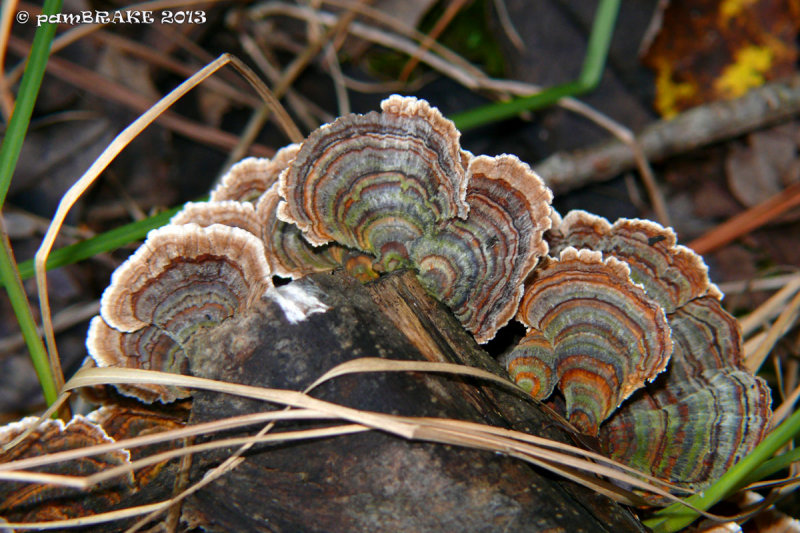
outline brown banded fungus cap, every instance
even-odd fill
[[[653,383],[633,395],[601,429],[600,440],[605,453],[615,459],[688,489],[702,490],[750,452],[766,435],[769,428],[771,397],[769,387],[762,379],[751,374],[741,364],[742,345],[738,322],[723,309],[715,296],[705,296],[688,302],[669,316],[674,346],[669,369]],[[660,499],[651,495],[645,496],[659,504]]]
[[[118,442],[131,438],[180,429],[186,426],[186,422],[189,413],[179,408],[165,409],[158,409],[130,402],[126,405],[110,404],[89,413],[86,418],[101,427],[110,438]],[[134,485],[137,490],[151,483],[150,490],[157,486],[172,489],[179,461],[174,459],[165,459],[162,461],[140,466],[132,472]],[[162,442],[141,446],[133,446],[128,450],[132,463],[183,446],[181,440],[167,440]]]
[[[258,200],[256,211],[260,226],[260,235],[266,248],[268,264],[276,275],[296,279],[311,273],[328,271],[342,266],[349,255],[346,249],[334,242],[314,247],[306,240],[301,231],[296,225],[280,220],[277,215],[278,206],[281,199],[277,192],[277,184],[269,188]],[[364,256],[369,266],[375,259],[371,256]],[[359,255],[363,254],[352,252]]]
[[[11,522],[32,522],[58,520],[90,516],[119,504],[131,495],[134,489],[132,475],[128,473],[114,478],[87,490],[37,483],[5,481],[0,484],[0,516]],[[76,415],[66,426],[61,420],[48,419],[44,421],[17,445],[5,452],[0,452],[0,462],[4,463],[42,457],[50,453],[73,450],[114,442],[98,424],[80,415]],[[128,450],[115,450],[89,456],[66,460],[33,469],[53,474],[79,476],[89,476],[111,468],[131,464]],[[8,444],[30,426],[39,422],[34,416],[0,427],[0,445]]]
[[[114,366],[152,369],[179,373],[185,371],[187,366],[182,346],[198,329],[213,326],[248,307],[271,286],[271,273],[265,259],[263,244],[259,239],[243,229],[216,224],[204,228],[195,224],[166,226],[150,232],[144,244],[113,274],[111,284],[104,293],[101,302],[101,316],[92,321],[87,340],[87,349],[99,367]],[[186,391],[158,385],[121,385],[118,390],[146,401],[158,400],[168,402],[187,395]]]
[[[708,279],[707,268],[700,257],[687,248],[677,245],[674,232],[650,221],[621,219],[612,225],[603,218],[580,211],[570,213],[547,234],[552,250],[569,250],[571,246],[603,252],[604,256],[622,261],[630,267],[631,278],[642,285],[648,297],[665,311],[673,346],[667,370],[628,398],[599,428],[600,446],[612,458],[683,487],[701,491],[755,447],[764,437],[769,427],[771,395],[764,381],[746,371],[742,364],[742,344],[738,322],[721,307],[721,293]],[[534,337],[506,356],[506,364],[519,383],[530,381],[539,398],[547,395],[543,383],[553,379],[541,370],[542,362],[530,363],[530,352],[543,361],[549,356],[546,343]],[[647,499],[657,502],[659,498],[646,494]]]
[[[539,258],[547,253],[547,245],[541,236],[549,228],[551,192],[531,169],[514,156],[503,155],[495,158],[484,156],[472,158],[468,167],[468,185],[466,198],[470,211],[466,220],[452,219],[439,231],[412,241],[408,246],[412,263],[418,271],[420,281],[437,298],[448,305],[466,328],[472,332],[478,342],[483,343],[492,339],[499,328],[506,324],[516,313],[523,289],[523,281],[536,264]]]
[[[196,224],[202,227],[206,227],[216,224],[242,229],[256,236],[261,235],[261,226],[254,207],[252,203],[232,200],[222,200],[224,201],[190,202],[184,205],[183,209],[170,220],[170,225]]]
[[[467,214],[465,164],[469,156],[460,149],[458,132],[453,124],[423,100],[393,96],[382,102],[382,113],[371,112],[365,115],[347,115],[311,133],[300,149],[295,159],[279,179],[279,193],[285,200],[278,208],[278,218],[297,225],[311,244],[320,245],[334,241],[344,246],[375,255],[385,271],[408,265],[407,243],[423,235],[432,233],[440,225],[456,217],[465,218]]]
[[[459,134],[452,122],[422,100],[393,96],[381,103],[383,112],[345,116],[311,133],[279,180],[278,191],[284,201],[278,205],[277,218],[296,226],[281,226],[268,222],[275,230],[265,229],[264,241],[282,263],[275,270],[300,274],[327,266],[315,264],[319,257],[334,257],[362,279],[373,279],[379,272],[404,267],[416,268],[422,283],[438,299],[448,305],[479,342],[486,342],[515,315],[522,292],[522,281],[548,249],[542,235],[550,225],[551,192],[530,168],[513,156],[475,157],[460,149]],[[275,201],[269,190],[259,201],[259,217],[266,221]],[[311,253],[303,239],[315,246],[331,246]],[[297,227],[301,235],[286,237]],[[370,255],[357,255],[353,248]],[[370,256],[378,258],[369,266]]]
[[[558,260],[550,258],[533,273],[522,300],[518,317],[532,331],[523,343],[504,356],[504,362],[517,383],[534,392],[539,400],[548,397],[557,383],[565,398],[568,419],[585,434],[596,435],[600,425],[623,401],[646,382],[654,379],[666,367],[672,348],[669,329],[663,309],[647,297],[642,287],[632,281],[626,264],[612,257],[604,259],[599,252],[564,248]]]
[[[649,297],[658,302],[668,314],[692,299],[708,293],[720,299],[722,294],[708,279],[708,270],[702,258],[686,247],[678,245],[674,231],[651,221],[635,219],[620,219],[612,225],[604,218],[577,209],[566,215],[560,225],[548,235],[554,254],[567,246],[596,250],[625,261],[631,269],[631,278],[644,286]]]
[[[276,182],[280,174],[295,157],[299,148],[299,144],[292,144],[279,150],[272,159],[249,157],[233,165],[220,181],[219,185],[211,192],[210,201],[217,201],[232,200],[242,202],[256,202],[263,193]]]

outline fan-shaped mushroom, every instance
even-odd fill
[[[49,484],[3,481],[0,485],[0,516],[14,522],[34,522],[44,520],[55,520],[89,516],[94,512],[106,510],[125,500],[134,490],[132,474],[128,473],[88,490],[69,488]],[[16,446],[0,454],[1,463],[41,457],[54,452],[77,450],[91,446],[114,442],[100,426],[80,415],[76,415],[67,425],[60,420],[45,420]],[[125,450],[116,450],[81,458],[61,461],[35,469],[53,474],[72,475],[89,475],[99,473],[107,469],[129,464],[129,453]],[[7,444],[18,436],[31,425],[39,421],[34,417],[28,417],[0,428],[0,444]]]
[[[232,200],[242,202],[255,202],[272,184],[276,182],[280,174],[295,157],[299,148],[299,144],[292,144],[279,150],[272,159],[251,157],[244,159],[232,166],[220,181],[219,185],[211,192],[210,201],[217,201]]]
[[[453,124],[423,100],[393,96],[382,103],[383,112],[345,116],[313,132],[302,145],[294,161],[279,179],[279,193],[286,200],[279,205],[278,218],[296,224],[310,243],[320,245],[333,241],[377,256],[385,270],[407,265],[407,243],[423,235],[432,233],[439,223],[467,215],[465,162],[468,156],[459,147],[459,134]]]
[[[504,155],[494,158],[481,156],[471,159],[468,169],[468,186],[466,199],[469,206],[469,214],[466,220],[452,219],[439,231],[412,241],[408,246],[412,263],[418,269],[420,282],[435,296],[450,307],[465,327],[475,335],[477,341],[483,343],[494,337],[497,330],[508,322],[515,314],[523,291],[522,283],[540,257],[547,253],[547,246],[541,236],[549,228],[551,192],[531,169],[514,156]]]
[[[239,228],[257,236],[261,236],[261,228],[253,203],[231,200],[196,202],[190,202],[184,205],[183,209],[170,220],[170,224],[177,225],[196,224],[202,227],[206,227],[216,224]]]
[[[738,324],[720,305],[720,291],[710,282],[703,259],[687,248],[677,245],[675,232],[650,221],[621,219],[612,225],[603,218],[577,210],[566,215],[547,236],[552,248],[558,250],[573,246],[597,250],[630,266],[631,277],[643,286],[648,296],[665,310],[673,346],[668,370],[633,394],[600,428],[600,443],[607,454],[613,458],[681,486],[693,489],[705,488],[759,443],[768,429],[770,416],[770,392],[764,381],[746,371],[742,365],[741,335]],[[543,382],[546,377],[536,366],[526,367],[524,357],[518,361],[508,358],[509,369],[522,375],[526,372]],[[524,354],[525,344],[517,349]],[[527,377],[527,382],[539,383]],[[655,501],[654,495],[644,495]]]
[[[720,298],[719,290],[709,280],[707,267],[700,257],[688,248],[678,245],[674,231],[647,220],[631,219],[620,219],[612,225],[603,218],[577,209],[567,214],[558,228],[553,229],[552,242],[555,254],[566,246],[596,250],[625,261],[631,269],[631,278],[645,287],[647,294],[664,308],[665,312],[670,313],[692,299],[708,293]]]
[[[671,363],[667,371],[654,382],[635,394],[601,428],[600,441],[605,453],[615,459],[678,485],[695,490],[702,490],[753,449],[764,437],[769,427],[771,397],[769,389],[763,380],[747,372],[741,365],[741,339],[738,324],[721,306],[717,298],[707,296],[691,301],[669,316],[674,346]]]
[[[87,341],[87,348],[98,366],[129,366],[176,372],[186,370],[182,345],[199,329],[217,324],[247,307],[271,285],[271,273],[264,257],[263,245],[257,237],[241,229],[217,224],[204,228],[194,224],[166,226],[150,233],[144,245],[113,273],[111,285],[104,292],[101,302],[101,317],[93,321]],[[186,395],[183,391],[149,384],[146,391],[137,385],[121,386],[121,392],[138,396],[146,402],[155,398],[167,402]]]
[[[304,237],[297,225],[280,220],[277,216],[278,205],[281,199],[277,191],[277,185],[273,185],[259,199],[256,210],[261,227],[261,234],[267,253],[267,260],[274,273],[278,275],[295,279],[311,273],[327,271],[342,266],[342,260],[347,252],[342,247],[335,243],[313,247]],[[370,265],[373,259],[369,259]]]
[[[599,252],[565,248],[558,260],[550,259],[534,272],[522,300],[519,315],[520,320],[550,343],[552,355],[542,339],[537,339],[532,350],[527,343],[505,355],[504,361],[515,379],[524,383],[531,381],[538,385],[538,398],[547,398],[556,382],[566,399],[568,419],[586,434],[596,435],[600,424],[633,392],[666,368],[672,346],[669,329],[663,309],[645,295],[644,289],[630,280],[628,266],[612,257],[604,259]],[[551,374],[536,371],[535,367],[553,362]],[[541,355],[542,363],[530,361]]]

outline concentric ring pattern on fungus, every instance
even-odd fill
[[[295,159],[279,179],[279,193],[287,201],[279,206],[278,217],[299,227],[309,242],[318,246],[332,241],[377,256],[385,271],[408,265],[407,243],[426,234],[431,234],[443,223],[453,218],[466,218],[468,207],[465,200],[467,182],[465,164],[469,156],[459,148],[459,134],[453,124],[423,100],[393,96],[382,103],[383,112],[345,116],[312,132],[302,145]]]
[[[741,340],[738,323],[721,306],[714,296],[704,296],[687,303],[669,316],[674,346],[671,363],[667,371],[654,382],[632,396],[601,429],[600,442],[605,453],[615,459],[683,487],[695,490],[702,490],[750,452],[765,436],[769,428],[771,397],[769,387],[761,378],[751,375],[741,364]]]
[[[101,317],[93,318],[87,339],[87,350],[99,366],[116,366],[151,369],[181,373],[188,368],[181,347],[197,329],[215,325],[245,309],[271,285],[271,273],[265,259],[263,246],[260,240],[243,229],[215,224],[204,228],[196,224],[168,225],[150,233],[144,244],[115,273],[101,300]],[[147,401],[159,400],[167,402],[187,395],[186,391],[158,385],[119,385],[119,391]]]
[[[702,490],[753,449],[764,437],[769,427],[771,399],[769,389],[764,381],[746,371],[742,364],[742,344],[738,322],[721,307],[719,290],[709,281],[706,266],[700,257],[690,250],[677,244],[674,232],[650,221],[622,219],[613,224],[600,217],[580,211],[570,213],[547,234],[552,252],[579,247],[622,261],[630,267],[631,278],[643,286],[647,296],[665,311],[673,346],[667,370],[623,402],[599,428],[599,439],[602,449],[612,458],[685,488]],[[543,399],[553,378],[541,370],[542,363],[526,364],[529,351],[544,361],[554,357],[542,339],[538,337],[517,346],[518,360],[512,353],[505,356],[509,371],[522,384],[529,386]],[[535,291],[536,280],[526,290]],[[566,385],[562,380],[558,385],[563,391]],[[527,291],[522,308],[526,309]],[[656,496],[644,495],[655,502]]]
[[[466,199],[469,206],[469,214],[466,220],[452,219],[439,231],[412,241],[408,246],[412,263],[417,268],[420,281],[437,298],[448,305],[466,328],[472,332],[478,342],[483,343],[493,338],[497,330],[514,316],[523,290],[522,282],[548,248],[542,238],[543,232],[549,228],[551,192],[531,169],[514,156],[503,155],[493,158],[482,156],[471,159],[468,169],[468,185]]]
[[[584,433],[596,436],[600,424],[613,412],[624,399],[657,375],[666,367],[672,348],[670,332],[663,309],[647,297],[643,288],[630,279],[628,265],[612,257],[603,259],[602,253],[568,247],[561,252],[559,259],[549,259],[532,274],[520,307],[519,319],[530,328],[533,339],[527,340],[504,356],[504,362],[516,381],[537,391],[537,397],[543,399],[550,395],[556,383],[566,399],[567,418]],[[550,372],[541,372],[541,366],[550,365]]]
[[[181,346],[199,328],[211,327],[246,308],[270,286],[272,274],[295,278],[311,273],[343,267],[364,282],[397,268],[412,267],[427,290],[446,305],[481,344],[489,340],[515,315],[529,328],[526,337],[502,358],[514,380],[538,399],[548,399],[557,387],[566,402],[566,416],[579,430],[599,437],[601,448],[613,458],[684,487],[701,490],[755,446],[769,428],[770,398],[766,384],[743,369],[741,339],[737,321],[723,310],[702,258],[678,244],[674,231],[646,220],[609,221],[579,210],[562,219],[550,208],[551,192],[534,172],[514,156],[476,157],[461,149],[455,125],[425,101],[395,95],[382,102],[382,112],[345,116],[312,132],[303,143],[287,146],[270,159],[247,158],[233,167],[205,204],[189,204],[168,227],[152,232],[143,246],[114,275],[102,301],[101,316],[92,321],[86,346],[99,366],[127,366],[181,372],[188,367]],[[120,390],[143,400],[167,402],[188,395],[188,391],[152,385],[120,385]]]
[[[133,475],[129,472],[89,488],[76,488],[38,482],[4,480],[0,485],[0,517],[11,522],[39,522],[92,516],[104,510],[114,507],[132,496],[135,490]],[[40,458],[49,454],[71,450],[78,451],[94,446],[110,444],[114,442],[100,426],[84,416],[76,415],[66,425],[60,420],[47,419],[39,423],[36,417],[28,417],[0,428],[0,447],[8,444],[32,426],[37,426],[20,442],[8,450],[0,452],[0,463]],[[121,449],[65,460],[35,468],[44,473],[67,476],[90,476],[113,468],[130,466],[130,455],[127,450]]]

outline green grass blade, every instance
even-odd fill
[[[788,468],[792,463],[800,461],[800,448],[796,448],[777,456],[767,461],[762,464],[752,472],[743,485],[745,485],[763,480],[770,476],[775,474],[781,470]]]
[[[58,392],[51,370],[47,353],[32,315],[27,298],[14,262],[13,254],[4,226],[0,220],[2,226],[2,246],[0,246],[0,278],[5,286],[21,331],[26,342],[33,365],[41,385],[46,402],[49,406],[58,398]]]
[[[0,148],[0,207],[4,203],[29,124],[44,74],[50,51],[50,47],[57,28],[57,24],[45,23],[37,28],[17,97],[14,110]],[[42,11],[44,15],[55,14],[61,11],[62,0],[46,0]]]
[[[53,251],[49,256],[46,266],[48,270],[75,263],[101,253],[109,252],[135,241],[143,239],[150,230],[160,227],[168,223],[171,217],[175,215],[183,206],[178,206],[143,220],[134,222],[103,233],[91,238]],[[27,279],[34,276],[34,267],[33,260],[28,260],[19,264],[20,277]]]
[[[775,453],[796,435],[800,433],[800,410],[798,410],[773,431],[748,455],[724,474],[719,480],[701,494],[689,497],[685,501],[702,510],[706,510],[726,497],[750,477],[752,473],[767,461]],[[698,517],[697,513],[679,504],[675,503],[655,513],[653,517],[644,521],[644,524],[652,529],[657,533],[668,533],[678,531],[692,523]]]
[[[458,129],[462,131],[515,116],[522,112],[539,109],[553,104],[563,97],[575,96],[593,90],[600,81],[605,65],[621,0],[601,0],[598,6],[588,43],[583,65],[578,80],[546,89],[533,95],[479,107],[468,111],[456,114],[451,117]]]
[[[0,148],[0,209],[4,203],[29,125],[44,74],[53,38],[57,28],[56,24],[45,23],[37,28],[11,118]],[[14,259],[11,247],[3,227],[2,245],[0,249],[0,277],[5,287],[27,346],[47,403],[51,404],[57,399],[57,388],[48,357],[35,323]],[[42,12],[46,15],[55,14],[61,11],[62,0],[45,0]]]

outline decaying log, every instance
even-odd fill
[[[645,530],[631,513],[595,493],[512,458],[487,452],[410,440],[375,431],[320,440],[256,447],[248,452],[246,461],[190,498],[183,509],[185,520],[208,531],[627,531]],[[246,315],[231,319],[188,347],[194,375],[245,384],[302,391],[327,370],[347,360],[369,356],[405,360],[445,361],[473,365],[502,375],[503,371],[469,336],[446,309],[425,294],[413,275],[392,274],[365,287],[343,273],[312,275],[277,290]],[[447,417],[508,427],[571,443],[564,429],[529,398],[498,386],[453,376],[416,373],[373,373],[343,376],[325,383],[311,393],[314,397],[364,410],[404,415]],[[209,392],[195,393],[191,422],[197,423],[243,413],[280,407]],[[197,479],[225,458],[230,450],[194,456],[192,478]],[[280,424],[272,431],[316,427],[307,423]]]

